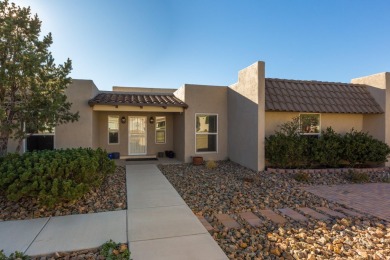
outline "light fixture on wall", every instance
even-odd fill
[[[149,119],[149,123],[152,124],[154,123],[154,117],[151,116]]]
[[[121,123],[124,123],[122,124],[126,123],[126,119],[123,115],[121,118]]]

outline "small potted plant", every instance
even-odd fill
[[[193,165],[202,165],[203,163],[203,157],[199,156],[194,156],[192,157],[193,161]]]

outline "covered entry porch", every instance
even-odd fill
[[[185,130],[180,130],[181,125],[174,122],[179,122],[187,105],[172,94],[168,93],[159,94],[127,93],[109,92],[111,93],[101,93],[89,101],[89,105],[92,107],[94,120],[95,124],[93,130],[96,137],[96,146],[100,147],[107,150],[107,152],[119,152],[121,159],[134,158],[149,158],[166,157],[168,152],[175,153],[175,133]]]

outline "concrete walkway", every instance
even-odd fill
[[[166,178],[158,169],[155,165],[126,165],[127,176],[128,220],[128,239],[130,246],[131,256],[135,260],[171,259],[169,260],[182,259],[228,259],[215,241]]]
[[[33,219],[25,220],[0,222],[0,250],[3,249],[6,255],[19,251],[31,256],[43,255],[58,252],[73,251],[98,247],[110,239],[116,242],[124,243],[129,242],[132,260],[174,259],[227,259],[225,254],[165,177],[155,165],[127,165],[127,198],[128,210]]]
[[[8,221],[0,222],[0,249],[3,249],[5,254],[8,255],[16,251],[22,252],[31,256],[47,254],[58,252],[79,250],[99,247],[104,243],[110,239],[123,243],[127,243],[126,216],[126,210],[118,211],[64,216],[14,221]]]

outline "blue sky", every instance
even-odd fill
[[[37,13],[43,23],[42,28],[43,33],[52,32],[54,41],[51,50],[57,63],[62,63],[69,57],[73,62],[73,71],[71,77],[79,79],[92,79],[100,90],[110,90],[113,85],[170,88],[177,88],[186,83],[196,84],[229,85],[237,81],[237,72],[258,60],[266,61],[266,77],[347,82],[352,78],[363,76],[390,70],[390,1],[386,0],[331,0],[321,1],[305,0],[286,1],[268,0],[122,0],[103,1],[97,0],[13,0],[16,4],[31,7],[33,13]]]

